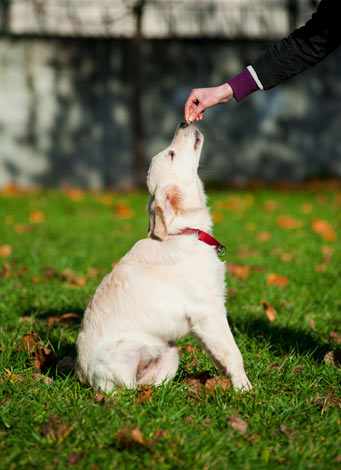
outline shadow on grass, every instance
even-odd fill
[[[239,330],[243,335],[247,335],[251,339],[260,341],[260,345],[265,343],[270,344],[270,349],[276,353],[281,355],[293,352],[298,355],[309,355],[318,362],[322,361],[326,353],[330,351],[332,345],[320,339],[316,333],[311,333],[295,327],[272,324],[262,319],[250,319],[245,322],[239,321],[232,321],[232,332],[234,327]]]

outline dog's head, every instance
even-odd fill
[[[163,241],[171,228],[176,228],[176,219],[191,211],[206,208],[206,200],[201,182],[197,173],[204,136],[193,126],[183,122],[178,126],[171,145],[153,158],[148,172],[147,183],[149,191],[151,195],[148,206],[149,216],[149,236]]]

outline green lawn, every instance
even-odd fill
[[[178,343],[183,346],[180,367],[174,382],[156,389],[146,387],[139,391],[124,390],[113,397],[105,397],[78,383],[72,371],[69,358],[75,358],[75,343],[84,307],[102,278],[111,268],[112,263],[123,255],[137,240],[147,235],[146,193],[117,194],[86,194],[73,190],[65,192],[45,191],[28,194],[9,189],[0,195],[0,381],[1,399],[0,442],[0,467],[6,469],[25,468],[61,469],[69,467],[89,469],[211,469],[306,468],[335,469],[341,466],[340,426],[340,371],[336,356],[327,364],[324,359],[328,352],[340,350],[341,268],[340,224],[341,194],[335,190],[315,191],[288,191],[260,190],[253,192],[232,191],[209,193],[209,201],[216,220],[214,234],[227,248],[229,298],[227,304],[232,331],[244,357],[246,371],[253,385],[252,393],[235,393],[230,388],[210,387],[206,377],[219,375],[209,358],[200,350],[194,338],[185,338]],[[262,305],[263,300],[276,311],[275,319],[270,323]],[[30,345],[21,339],[31,332]],[[207,375],[192,376],[207,370]]]

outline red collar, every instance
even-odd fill
[[[173,236],[176,235],[191,234],[195,234],[197,235],[199,240],[211,246],[214,246],[219,256],[224,256],[225,254],[225,246],[223,245],[217,240],[209,234],[199,229],[187,228],[185,228],[178,232],[173,234],[168,234]]]

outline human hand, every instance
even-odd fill
[[[187,122],[191,122],[198,121],[203,119],[203,112],[208,108],[217,104],[229,102],[233,97],[233,90],[227,82],[219,86],[207,88],[193,89],[188,98],[185,105],[185,118]]]

